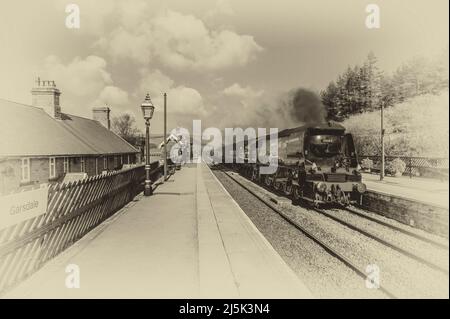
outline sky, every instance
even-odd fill
[[[63,112],[91,118],[91,107],[109,105],[114,117],[128,111],[135,116],[139,129],[144,126],[139,106],[148,91],[157,108],[152,122],[152,132],[162,132],[163,91],[168,94],[168,113],[169,127],[182,126],[191,129],[193,119],[201,119],[203,127],[213,126],[218,128],[254,125],[280,127],[292,126],[291,119],[278,115],[276,105],[287,91],[301,87],[318,92],[324,88],[350,65],[361,64],[369,52],[373,51],[378,58],[381,69],[388,73],[411,58],[420,55],[432,57],[448,48],[448,0],[385,0],[381,1],[347,0],[217,0],[148,0],[74,0],[70,1],[52,0],[15,0],[1,3],[0,16],[0,98],[31,104],[31,91],[38,76],[44,80],[54,80],[61,91],[61,105]],[[367,4],[377,4],[380,9],[380,28],[368,29],[365,25]],[[66,6],[71,3],[78,5],[80,12],[80,29],[66,28]]]

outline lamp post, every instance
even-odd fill
[[[151,184],[150,173],[150,136],[149,132],[150,128],[150,121],[153,115],[155,107],[152,102],[149,94],[147,94],[145,99],[141,105],[141,107],[146,126],[145,149],[146,150],[145,169],[146,175],[144,191],[144,196],[150,196],[153,192]]]

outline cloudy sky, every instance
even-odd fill
[[[360,64],[371,50],[378,56],[381,68],[388,72],[415,55],[433,56],[448,48],[448,0],[400,0],[369,1],[359,0],[244,0],[158,0],[76,0],[70,1],[48,0],[33,1],[15,0],[2,3],[0,13],[0,97],[28,104],[31,100],[30,91],[37,76],[47,80],[55,80],[62,93],[61,104],[64,112],[90,117],[90,107],[108,104],[116,116],[122,112],[133,112],[142,127],[139,106],[148,91],[159,109],[152,123],[155,131],[161,131],[162,92],[168,92],[170,126],[181,125],[189,128],[192,119],[203,119],[204,125],[217,127],[255,125],[254,120],[274,121],[273,126],[289,126],[289,119],[279,119],[271,107],[283,93],[298,87],[320,91],[349,65]],[[81,22],[80,29],[69,29],[65,26],[66,6],[69,2],[79,5]],[[366,5],[374,2],[380,6],[381,27],[377,29],[366,29]]]

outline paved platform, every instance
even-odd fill
[[[91,232],[28,279],[3,296],[7,298],[311,298],[310,292],[284,262],[225,190],[205,164],[184,167],[165,183],[157,187],[152,197],[140,197]],[[80,272],[80,288],[67,288],[65,283],[68,275],[65,271],[69,264],[78,265]]]
[[[410,178],[405,176],[399,177],[395,177],[385,176],[383,181],[379,181],[379,175],[363,173],[363,180],[369,190],[379,192],[409,199],[421,201],[430,204],[447,208],[449,207],[449,182],[417,177]]]

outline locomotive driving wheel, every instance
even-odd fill
[[[255,168],[254,168],[251,173],[251,180],[256,182],[258,179],[258,170]]]
[[[273,182],[273,188],[276,189],[274,190],[278,192],[279,191],[283,188],[283,184],[281,182],[277,182],[276,179]]]
[[[337,195],[336,197],[340,205],[344,206],[345,207],[349,205],[349,201],[348,196],[346,196],[345,192],[344,192],[340,189],[337,190]]]
[[[293,185],[291,183],[287,182],[284,185],[284,192],[286,196],[292,196],[293,192]]]
[[[293,186],[293,191],[292,189],[293,196],[293,200],[297,203],[301,200],[303,196],[303,192],[300,188],[299,186]]]
[[[274,178],[273,175],[269,174],[267,174],[266,176],[265,174],[264,181],[265,185],[268,187],[272,186],[273,182],[274,182]]]

